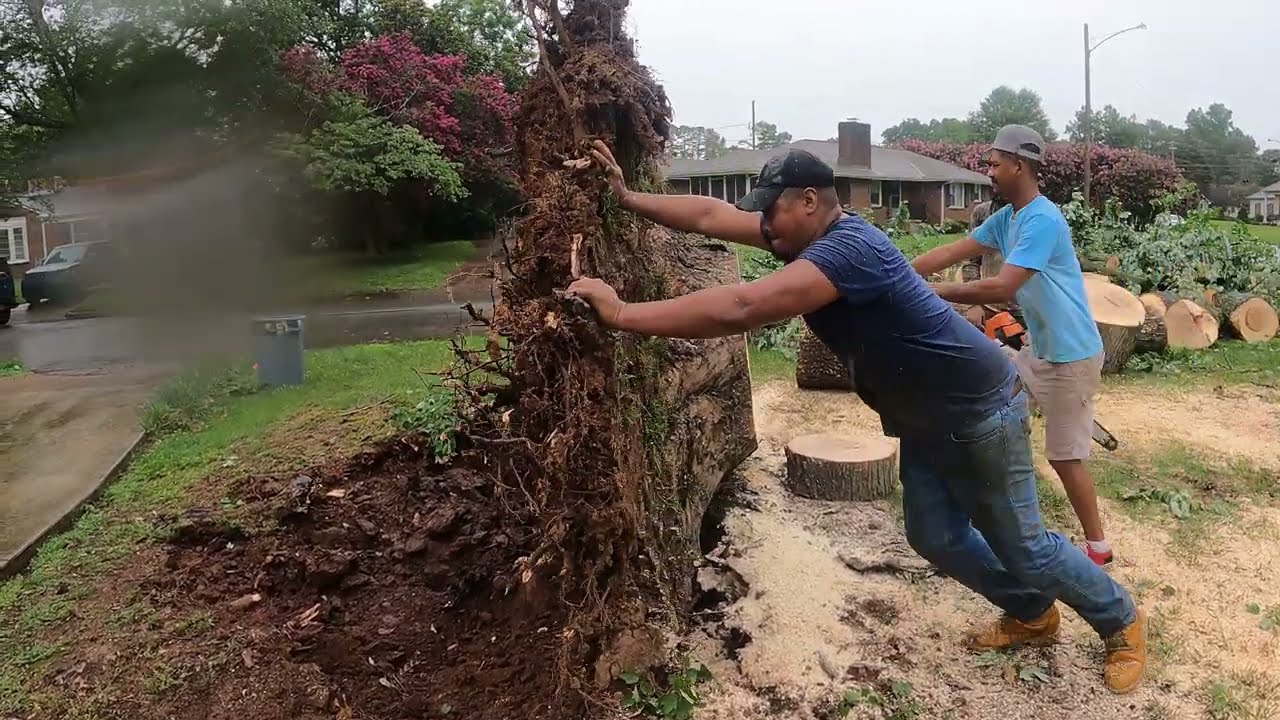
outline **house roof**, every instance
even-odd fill
[[[716,175],[756,174],[769,158],[791,149],[801,149],[812,153],[832,166],[837,177],[878,180],[892,180],[922,182],[960,182],[990,185],[990,180],[985,175],[915,153],[903,150],[871,146],[871,168],[838,164],[838,141],[801,140],[777,148],[757,150],[735,149],[723,156],[711,160],[671,159],[665,170],[666,178],[681,178]]]
[[[60,221],[87,218],[103,215],[120,201],[102,188],[95,186],[69,186],[56,191],[31,194],[20,197],[19,202],[28,209],[49,220]]]

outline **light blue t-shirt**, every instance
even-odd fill
[[[1044,196],[1039,196],[1015,214],[1010,204],[991,215],[971,236],[981,245],[999,250],[1005,263],[1037,272],[1017,290],[1016,299],[1023,312],[1033,352],[1038,358],[1057,363],[1071,362],[1090,358],[1102,352],[1103,345],[1089,308],[1081,268],[1072,244],[1069,226],[1058,207]]]

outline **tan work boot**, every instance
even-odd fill
[[[1145,613],[1139,609],[1134,622],[1119,632],[1105,640],[1106,653],[1104,675],[1106,685],[1113,693],[1124,694],[1132,692],[1141,684],[1145,673],[1146,659],[1146,620]]]
[[[1038,618],[1029,622],[1023,622],[1006,615],[997,622],[971,635],[969,639],[969,646],[976,650],[1001,650],[1028,645],[1041,646],[1053,645],[1056,641],[1061,618],[1055,603]]]

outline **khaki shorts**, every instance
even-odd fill
[[[1023,383],[1045,420],[1046,457],[1052,461],[1084,460],[1089,457],[1092,444],[1092,433],[1095,409],[1094,397],[1099,388],[1104,357],[1102,353],[1087,359],[1065,363],[1053,363],[1036,357],[1028,344],[1019,352],[1011,354],[1011,358]]]

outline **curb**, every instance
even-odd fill
[[[146,437],[145,433],[139,432],[126,449],[92,488],[82,495],[69,510],[43,530],[23,543],[15,553],[6,560],[0,561],[0,581],[6,580],[19,574],[25,570],[43,543],[52,536],[70,528],[83,512],[86,506],[96,500],[107,487],[120,476],[142,444]]]

